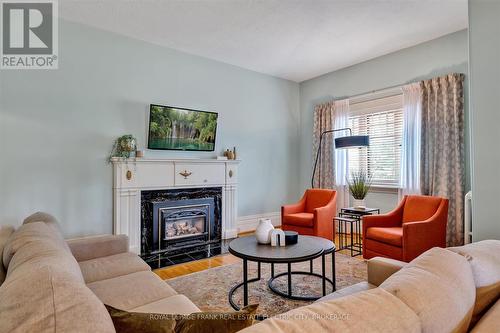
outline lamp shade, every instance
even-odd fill
[[[339,149],[342,148],[347,148],[364,147],[369,146],[369,136],[365,135],[360,135],[356,136],[347,136],[336,138],[335,139],[335,148]]]

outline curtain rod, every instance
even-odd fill
[[[400,84],[395,85],[380,89],[376,90],[374,90],[362,93],[355,94],[355,95],[333,98],[333,100],[337,100],[350,99],[379,92],[383,92],[385,90],[389,90],[408,85],[424,81],[429,79],[418,79],[420,80],[415,80]],[[456,73],[452,72],[454,73],[450,73],[438,76],[439,77],[451,75],[456,74],[462,74],[460,73]]]
[[[386,90],[392,90],[390,89],[400,88],[406,85],[416,83],[422,81],[420,80],[416,81],[414,81],[402,84],[395,85],[380,89],[366,92],[348,96],[334,98],[334,100],[352,99],[355,98],[380,92],[382,92]]]

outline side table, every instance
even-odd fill
[[[362,231],[361,222],[364,215],[380,214],[380,208],[365,208],[350,207],[346,208],[342,208],[338,216],[333,219],[338,222],[339,245],[338,250],[347,249],[351,251],[351,256],[354,257],[362,254]],[[350,243],[348,240],[348,235],[350,238]]]

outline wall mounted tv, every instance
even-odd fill
[[[215,144],[218,114],[213,112],[201,111],[175,107],[151,104],[150,109],[148,143],[148,149],[171,150],[198,151],[215,151]]]

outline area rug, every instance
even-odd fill
[[[242,281],[242,263],[237,263],[210,269],[171,279],[166,280],[177,292],[186,296],[192,301],[203,311],[228,311],[232,310],[228,300],[228,293],[231,287]],[[301,301],[288,299],[275,294],[268,289],[267,282],[270,277],[270,264],[262,264],[261,271],[261,281],[249,283],[249,304],[259,303],[258,314],[270,317],[313,302],[311,301]],[[366,280],[366,262],[359,258],[353,258],[344,254],[336,253],[336,276],[337,290]],[[313,276],[296,275],[292,277],[293,295],[321,295],[322,289],[321,279]],[[273,285],[285,293],[287,289],[287,275],[275,279]],[[309,271],[309,262],[292,263],[292,271]],[[257,264],[249,261],[249,278],[257,277]],[[240,287],[234,295],[234,299],[237,304],[242,304],[243,287]],[[286,271],[287,264],[275,264],[275,274]],[[321,273],[321,258],[314,260],[314,269],[315,273]],[[327,277],[331,277],[331,260],[329,254],[326,260],[326,267]],[[327,283],[327,293],[332,292],[332,288]]]

